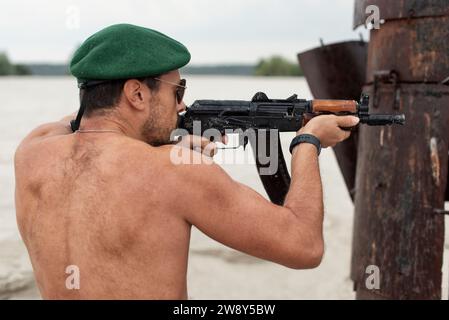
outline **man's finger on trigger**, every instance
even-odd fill
[[[210,157],[215,155],[217,152],[217,148],[215,143],[211,142],[210,142],[204,146],[203,150],[206,155],[210,156]]]
[[[226,145],[228,142],[228,136],[226,135],[222,135],[222,143]]]
[[[201,138],[201,145],[203,148],[209,144],[214,144],[216,143],[206,138],[202,137]]]
[[[202,149],[203,149],[210,144],[212,143],[214,143],[209,140],[205,138],[201,138],[201,145]]]

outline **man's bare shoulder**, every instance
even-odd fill
[[[58,135],[65,135],[73,133],[70,127],[70,122],[64,119],[64,120],[47,123],[40,125],[35,128],[25,137],[24,141],[51,136]]]
[[[14,160],[17,165],[18,161],[26,159],[30,153],[34,153],[36,150],[37,144],[41,142],[45,138],[63,134],[65,135],[70,133],[70,127],[68,123],[66,124],[59,121],[57,122],[46,123],[38,126],[30,131],[22,140],[19,144],[15,151]]]
[[[19,145],[16,151],[16,156],[19,152],[19,154],[30,146],[44,138],[50,137],[58,135],[66,135],[72,133],[69,121],[64,118],[63,120],[42,124],[31,130],[23,139]]]

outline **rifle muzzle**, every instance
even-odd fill
[[[405,116],[404,114],[396,115],[388,115],[376,114],[374,115],[370,115],[364,116],[360,118],[360,123],[363,123],[372,126],[379,126],[396,124],[403,125],[405,124]]]

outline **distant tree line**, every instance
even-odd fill
[[[266,76],[302,76],[303,74],[299,64],[290,61],[280,56],[273,56],[268,58],[262,59],[255,65],[249,64],[243,64],[204,66],[187,66],[181,69],[184,74],[199,75],[217,75]],[[64,64],[12,64],[5,53],[0,52],[0,76],[9,75],[28,75],[51,76],[60,76],[69,75],[68,65]]]
[[[228,65],[198,66],[187,66],[182,69],[183,74],[202,75],[232,75],[253,76],[251,75],[260,76],[302,76],[303,73],[298,63],[292,62],[280,56],[273,56],[268,58],[259,60],[259,62],[255,65],[246,65],[242,64]]]
[[[302,76],[303,74],[301,69],[298,63],[292,62],[280,56],[273,56],[267,59],[261,59],[256,65],[254,74],[257,76]]]
[[[27,75],[31,74],[31,72],[28,67],[22,64],[13,64],[10,62],[6,53],[0,52],[0,76],[11,75]]]

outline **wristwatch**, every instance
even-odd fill
[[[290,146],[289,150],[291,154],[293,150],[293,148],[302,143],[309,143],[315,145],[317,149],[319,155],[321,151],[321,144],[319,139],[314,136],[310,134],[300,134],[293,139],[290,145]]]

